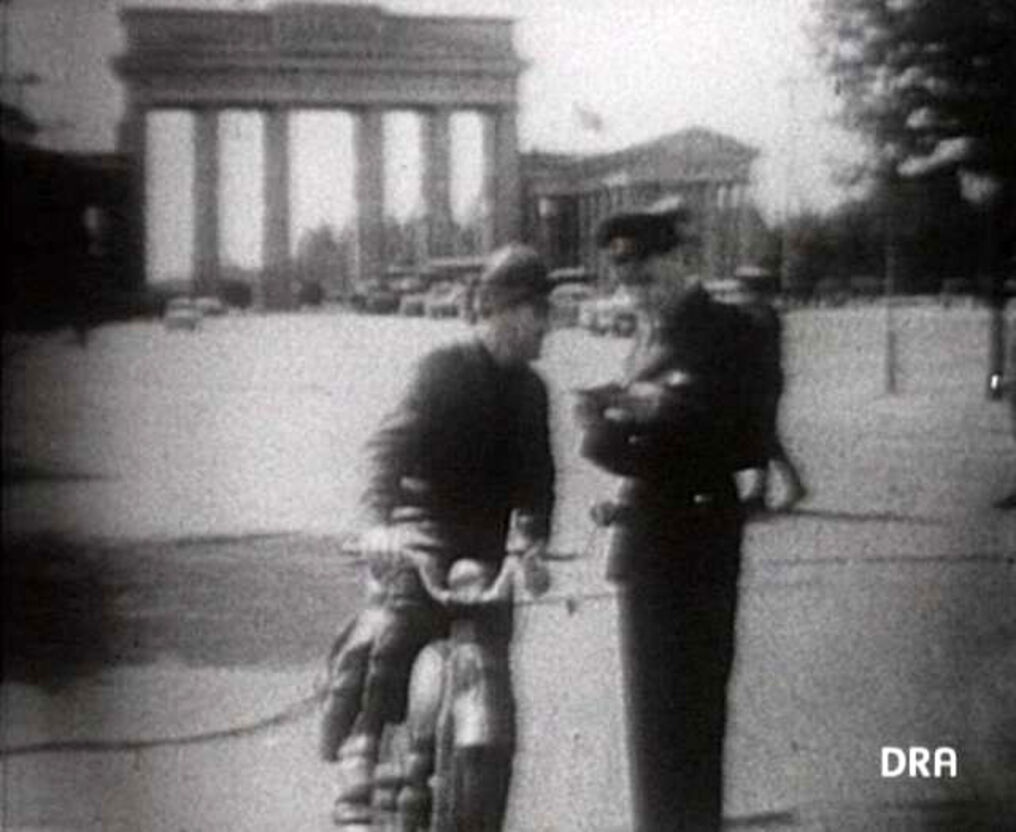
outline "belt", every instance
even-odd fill
[[[590,516],[597,525],[602,526],[621,525],[635,522],[648,512],[657,510],[674,511],[686,510],[694,512],[729,511],[739,505],[737,500],[724,493],[703,491],[674,496],[669,495],[650,506],[644,503],[635,504],[617,501],[602,501],[595,504],[590,511]]]

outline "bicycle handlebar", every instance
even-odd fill
[[[416,572],[425,591],[435,602],[444,606],[476,606],[506,602],[511,599],[512,579],[515,572],[520,566],[525,553],[512,549],[507,550],[498,571],[492,575],[489,562],[471,558],[460,558],[452,563],[445,575],[435,563],[430,569],[411,549],[394,548],[389,551],[380,551],[379,555],[391,557],[393,561],[402,561]],[[371,554],[358,545],[354,537],[340,542],[339,550],[342,554],[370,561]]]

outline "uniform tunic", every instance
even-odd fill
[[[721,816],[722,751],[726,714],[726,691],[734,654],[734,625],[743,523],[734,480],[737,469],[754,466],[762,453],[758,432],[749,430],[752,418],[744,373],[749,326],[740,311],[714,301],[699,287],[665,304],[658,329],[629,374],[631,380],[653,380],[678,370],[690,381],[673,390],[653,417],[638,424],[601,418],[592,422],[584,436],[582,451],[592,462],[624,478],[618,500],[621,506],[607,565],[608,577],[619,583],[619,620],[635,819],[638,832],[719,829]]]

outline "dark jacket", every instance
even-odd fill
[[[500,367],[479,341],[442,347],[421,360],[408,391],[368,444],[371,469],[363,500],[371,522],[388,523],[404,521],[429,523],[456,553],[480,558],[501,556],[513,509],[524,513],[530,518],[529,532],[535,537],[548,537],[554,502],[554,467],[550,449],[547,387],[530,367]]]
[[[674,371],[681,371],[688,383],[667,390],[652,420],[635,423],[599,419],[587,428],[582,447],[584,456],[607,470],[675,493],[712,488],[729,481],[735,471],[756,466],[764,454],[755,424],[755,327],[742,311],[713,299],[699,286],[666,301],[656,342],[630,376],[633,381],[663,380]]]
[[[717,570],[724,575],[736,566],[740,518],[734,474],[739,470],[758,466],[765,453],[752,396],[751,359],[755,333],[742,310],[715,301],[699,286],[666,301],[655,343],[629,377],[634,381],[660,381],[663,393],[649,415],[629,420],[613,419],[608,408],[589,422],[582,439],[581,453],[597,465],[624,478],[618,500],[622,508],[607,565],[608,578],[681,576],[684,581],[695,571],[701,579]],[[666,382],[680,370],[680,382],[675,387]],[[699,552],[697,566],[688,562],[692,552]]]

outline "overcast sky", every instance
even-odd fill
[[[757,147],[764,153],[757,169],[757,197],[769,214],[777,213],[791,201],[827,208],[837,196],[830,182],[830,161],[850,157],[854,144],[827,123],[834,104],[828,85],[810,65],[808,42],[802,30],[810,0],[387,0],[379,5],[400,13],[503,15],[517,20],[516,49],[530,63],[520,87],[520,138],[523,149],[582,151],[613,149],[695,125],[713,128]],[[254,8],[267,4],[259,0],[12,0],[7,7],[4,56],[6,75],[36,72],[44,81],[22,89],[23,103],[48,126],[47,143],[74,149],[111,149],[123,103],[120,89],[109,68],[109,58],[124,48],[116,12],[122,5]],[[345,196],[326,207],[320,198],[294,209],[305,225],[317,223],[319,215],[347,211]],[[604,129],[593,132],[576,115],[577,108],[597,114]],[[160,164],[163,179],[179,179],[184,159]],[[257,132],[256,125],[234,124],[229,131],[233,139]],[[315,132],[303,126],[304,143],[313,144]],[[249,178],[242,170],[226,174],[240,181]],[[240,217],[233,224],[249,228],[251,217]],[[320,159],[320,154],[303,149],[302,156]],[[332,124],[331,141],[344,128]],[[409,142],[395,143],[404,156]]]

